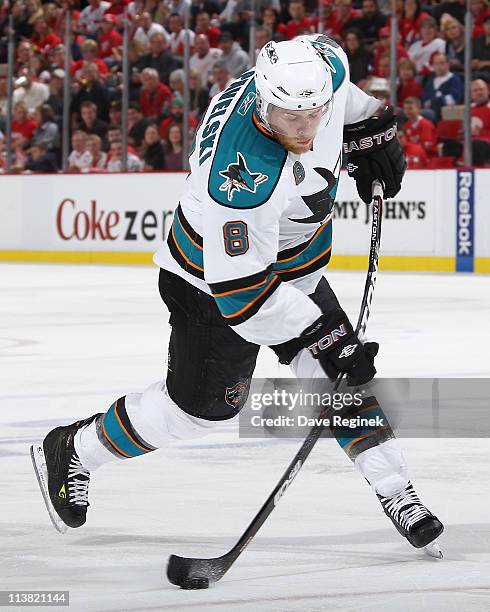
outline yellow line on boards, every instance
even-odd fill
[[[0,250],[0,261],[9,262],[98,264],[141,265],[152,265],[152,259],[153,253],[147,252],[76,251]],[[455,272],[455,257],[407,256],[381,256],[379,261],[379,270],[404,271]],[[328,265],[328,269],[351,270],[366,270],[368,257],[357,255],[334,255]],[[482,273],[490,273],[490,258],[475,258],[475,272]]]
[[[99,251],[30,251],[8,250],[0,250],[0,261],[9,262],[61,263],[94,264],[118,264],[151,265],[153,253],[143,252],[121,252]]]
[[[381,255],[379,259],[379,270],[404,271],[426,271],[455,272],[455,257],[405,256],[385,256]],[[334,255],[328,265],[329,268],[334,269],[363,270],[367,269],[368,260],[368,256],[348,255]]]
[[[475,258],[474,263],[474,272],[479,273],[490,273],[490,258]]]

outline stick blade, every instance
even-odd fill
[[[220,580],[227,570],[229,566],[224,557],[208,559],[187,558],[172,554],[169,558],[167,566],[167,577],[170,583],[179,586],[186,580],[193,578],[207,578],[210,584]]]

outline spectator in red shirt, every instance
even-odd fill
[[[386,79],[390,79],[391,62],[390,51],[386,51],[378,58],[378,63],[377,70],[372,72],[372,76],[379,77]]]
[[[398,66],[399,78],[399,82],[397,90],[397,97],[398,105],[402,106],[405,100],[409,97],[421,98],[423,93],[423,88],[419,81],[415,80],[416,69],[415,64],[409,59],[405,58],[400,60]]]
[[[66,14],[64,8],[58,8],[55,14],[46,8],[52,5],[45,5],[44,15],[53,31],[60,39],[64,41],[64,39],[66,28]],[[78,35],[78,23],[80,16],[80,11],[76,10],[72,8],[70,13],[71,17],[71,25],[72,39],[74,40],[83,42],[83,38]]]
[[[404,126],[403,125],[407,142],[418,144],[422,146],[428,156],[435,154],[436,150],[436,142],[437,140],[435,127],[433,123],[424,117],[420,115],[421,103],[420,98],[409,97],[404,100],[403,108],[406,119]]]
[[[386,74],[381,74],[379,65],[381,57],[387,53],[385,52],[390,52],[391,37],[390,28],[385,26],[379,30],[379,42],[375,43],[373,71],[374,75],[386,77]],[[408,53],[404,46],[397,42],[397,62],[403,58],[408,58]]]
[[[425,150],[420,144],[407,141],[404,129],[400,127],[397,132],[397,137],[401,145],[403,146],[407,161],[407,165],[408,169],[423,169],[428,167],[429,159]]]
[[[326,35],[337,40],[339,38],[341,31],[341,24],[339,20],[337,12],[334,9],[334,0],[321,0],[322,6],[319,12],[319,16],[312,20],[315,27],[315,31],[320,31],[319,25],[320,19],[322,22],[322,26],[321,31]]]
[[[112,14],[105,13],[97,33],[98,49],[98,58],[105,60],[109,58],[115,59],[113,56],[113,49],[121,46],[123,42],[121,34],[115,29],[116,17]]]
[[[111,6],[107,9],[106,14],[111,14],[117,16],[123,15],[125,8],[130,4],[130,0],[111,0]]]
[[[486,16],[488,12],[488,6],[486,0],[470,0],[470,12],[472,13],[473,21],[473,28],[472,37],[475,38],[483,34],[483,23]]]
[[[62,9],[58,7],[55,2],[50,2],[43,5],[43,15],[47,22],[49,27],[54,33],[58,35],[57,28],[59,24],[61,17]]]
[[[283,33],[286,39],[290,40],[302,34],[308,34],[314,32],[314,25],[312,20],[305,15],[305,8],[302,0],[290,0],[288,7],[288,12],[292,19],[285,24],[280,24],[277,29],[277,31]]]
[[[427,17],[430,17],[429,13],[422,10],[420,0],[405,0],[404,5],[404,13],[402,18],[399,23],[399,27],[402,38],[407,47],[420,37],[420,29],[423,22]]]
[[[158,72],[152,68],[145,68],[142,73],[142,86],[140,94],[140,105],[143,116],[152,118],[156,120],[161,118],[167,114],[167,110],[173,98],[171,91],[167,86],[160,82]]]
[[[486,82],[482,79],[474,79],[471,84],[471,96],[472,100],[471,111],[472,158],[473,166],[485,166],[490,164],[490,106],[488,86]],[[441,143],[442,154],[458,157],[463,153],[463,146],[462,141],[463,135],[461,126],[461,131],[458,140],[445,140]]]
[[[471,114],[472,149],[473,165],[480,166],[488,165],[490,161],[490,110],[489,93],[487,83],[481,79],[474,79],[471,85],[471,95],[472,99]]]
[[[219,43],[219,38],[222,31],[218,28],[210,26],[210,16],[208,12],[202,11],[197,14],[196,19],[195,31],[196,35],[200,34],[204,34],[208,37],[209,43],[211,48],[217,48]]]
[[[336,14],[339,28],[342,34],[344,35],[346,29],[351,28],[353,23],[362,16],[360,12],[352,8],[352,0],[336,0]]]
[[[12,138],[17,139],[22,138],[22,144],[27,145],[32,139],[38,124],[28,114],[28,108],[24,101],[19,101],[14,105],[13,112],[14,118],[11,125],[12,133]]]
[[[97,42],[91,39],[84,40],[82,47],[82,59],[75,62],[72,66],[71,73],[75,78],[79,79],[82,67],[86,64],[94,64],[97,66],[99,74],[102,79],[107,76],[109,72],[107,64],[101,59],[97,57],[98,53],[98,47]]]
[[[487,83],[481,79],[474,79],[471,84],[471,96],[472,100],[471,111],[471,131],[473,140],[481,140],[490,143],[490,111],[489,92]]]
[[[34,46],[38,48],[43,55],[47,55],[48,52],[62,42],[60,38],[55,34],[53,32],[49,26],[44,16],[39,16],[34,23],[34,30],[30,40]]]
[[[183,100],[175,97],[170,106],[170,115],[161,122],[159,128],[160,137],[165,141],[168,141],[169,132],[171,127],[174,125],[178,125],[182,127],[183,121]],[[189,133],[192,134],[197,126],[197,121],[191,116],[189,116]]]

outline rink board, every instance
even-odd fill
[[[186,177],[184,173],[115,175],[50,175],[2,176],[2,203],[0,207],[0,261],[29,262],[120,264],[151,264],[152,254],[166,237],[171,226],[173,213],[184,187]],[[490,210],[487,199],[490,188],[490,170],[440,170],[436,171],[408,171],[401,191],[396,198],[385,202],[380,268],[387,270],[462,272],[490,273]],[[329,267],[341,269],[365,269],[369,247],[371,208],[359,200],[354,182],[342,173],[335,204],[333,254]]]

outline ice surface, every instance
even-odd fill
[[[169,553],[214,557],[226,551],[236,540],[268,494],[301,442],[288,440],[239,440],[234,422],[221,424],[208,438],[176,444],[139,459],[107,465],[93,475],[88,524],[61,537],[51,526],[30,464],[29,445],[55,426],[107,409],[114,399],[164,377],[168,329],[166,313],[157,292],[157,271],[149,268],[71,266],[1,265],[0,270],[0,589],[69,589],[72,611],[291,611],[426,611],[469,612],[490,610],[489,440],[402,440],[412,477],[421,498],[447,525],[441,540],[446,559],[433,560],[405,544],[383,514],[375,497],[333,440],[322,440],[260,533],[223,580],[205,591],[182,591],[166,583],[164,568]],[[380,274],[368,334],[382,343],[377,368],[385,376],[490,376],[489,278],[469,275]],[[365,274],[334,272],[328,277],[350,315],[356,317]],[[284,373],[269,350],[262,350],[256,374],[264,377]]]

